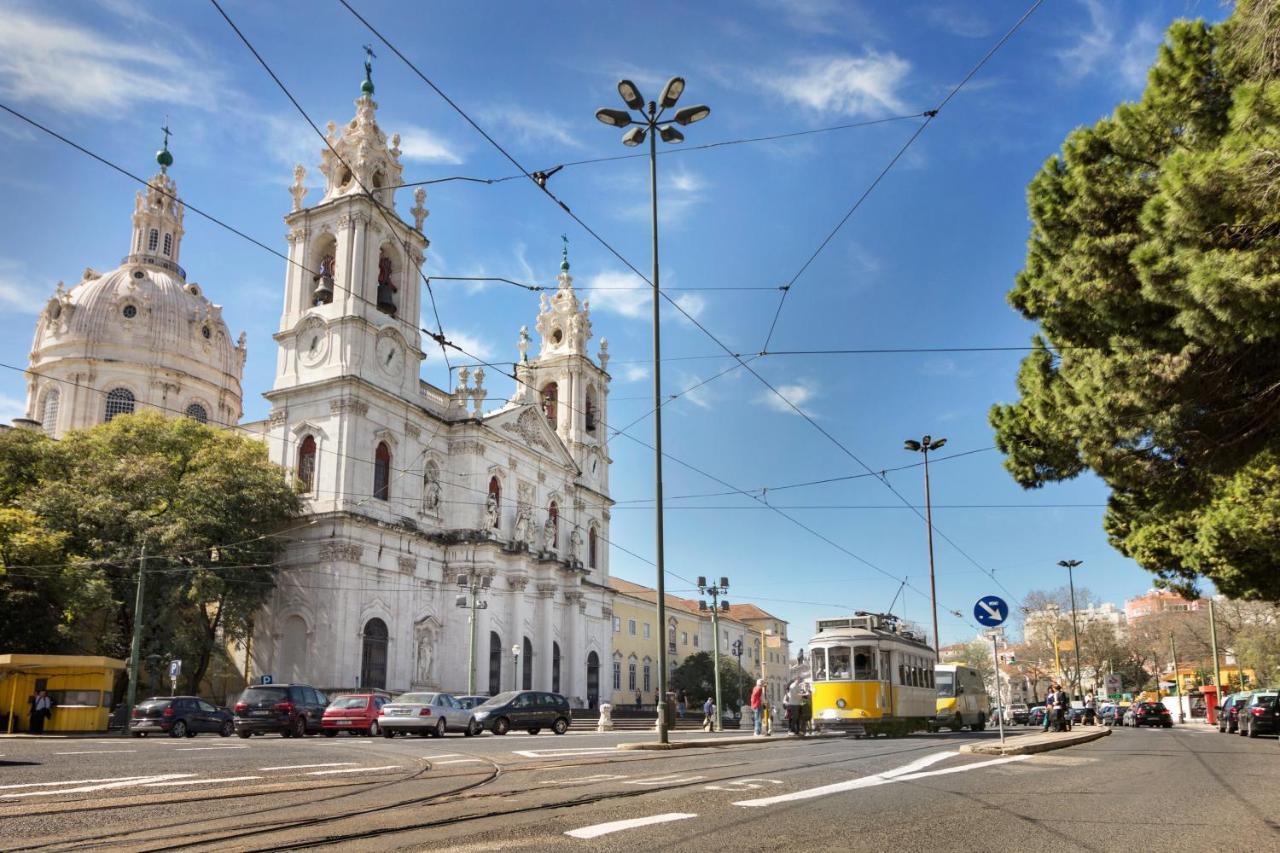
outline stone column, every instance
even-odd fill
[[[504,639],[504,647],[502,651],[504,673],[512,669],[502,680],[501,690],[522,689],[523,648],[521,652],[522,659],[519,664],[515,663],[514,657],[511,653],[511,648],[517,644],[523,646],[524,632],[523,624],[524,606],[524,591],[529,581],[528,576],[521,574],[510,574],[506,579],[511,592],[508,610],[510,627],[510,637]]]
[[[538,623],[533,641],[535,650],[534,687],[541,690],[551,691],[551,680],[554,634],[553,624],[555,583],[545,582],[537,585],[538,607]]]

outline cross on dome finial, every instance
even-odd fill
[[[168,127],[168,118],[166,115],[165,124],[161,129],[164,135],[163,144],[162,149],[156,153],[156,161],[160,165],[162,173],[165,173],[168,167],[172,165],[173,161],[173,157],[168,148],[168,140],[172,132]]]
[[[567,255],[568,240],[567,235],[562,234],[563,247],[562,250],[562,262],[560,268],[563,272],[569,272],[570,266]]]
[[[368,96],[372,96],[374,92],[374,85],[371,78],[372,64],[372,60],[377,57],[369,44],[363,46],[366,56],[364,63],[365,73],[365,78],[361,85],[362,94]]]

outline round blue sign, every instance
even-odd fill
[[[984,596],[974,605],[974,617],[982,625],[988,627],[996,627],[1005,622],[1009,614],[1008,604],[1002,599],[996,596]]]

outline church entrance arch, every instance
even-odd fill
[[[501,692],[502,644],[500,636],[495,632],[490,632],[489,653],[489,669],[488,690],[489,696],[494,696]]]
[[[366,623],[362,634],[363,640],[360,686],[366,688],[385,689],[386,685],[389,632],[385,622],[379,618],[373,618]]]
[[[533,645],[528,637],[523,637],[523,651],[521,663],[522,667],[522,690],[531,690],[533,677]]]
[[[589,653],[587,660],[587,691],[588,707],[593,708],[597,707],[599,700],[599,658],[596,652],[593,651]]]

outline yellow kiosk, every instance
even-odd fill
[[[45,723],[44,732],[65,732],[106,731],[113,699],[112,688],[117,672],[125,668],[125,661],[108,657],[55,655],[3,654],[0,658],[0,719],[3,723],[0,733],[19,733],[28,731],[30,711],[29,699],[39,690],[46,690],[55,703],[54,713]]]

